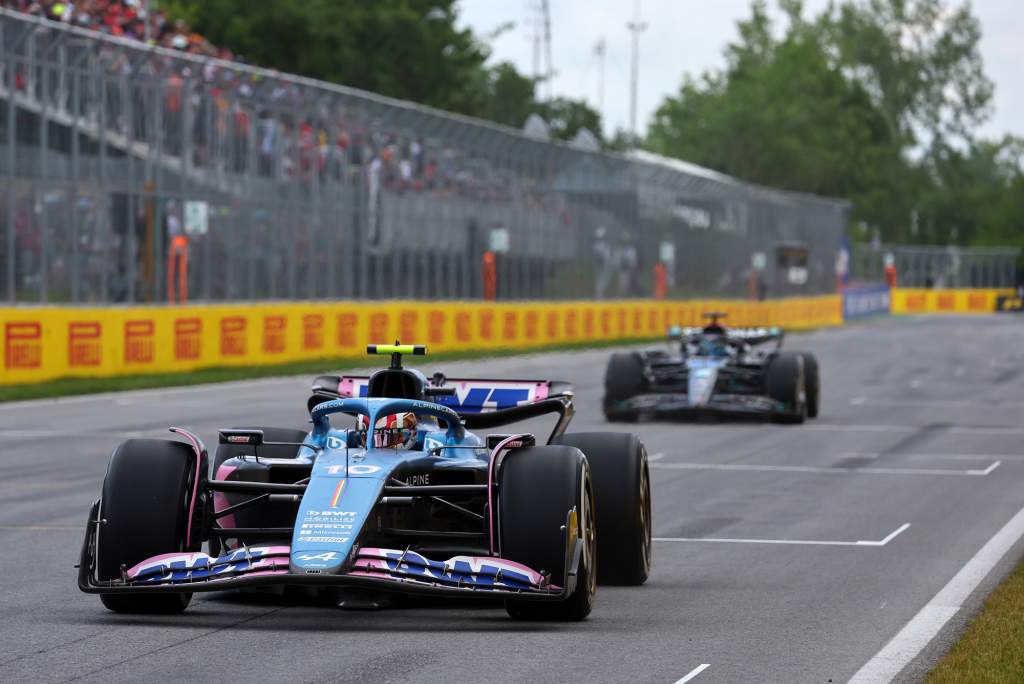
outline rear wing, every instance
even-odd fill
[[[754,346],[777,340],[777,346],[781,348],[785,335],[784,331],[777,327],[766,328],[762,327],[751,327],[749,328],[729,328],[726,332],[727,339],[735,344]],[[669,338],[683,340],[699,338],[706,331],[702,327],[675,327],[669,330]]]
[[[560,417],[552,436],[563,433],[573,414],[573,388],[569,382],[530,380],[481,379],[447,378],[439,373],[433,376],[424,388],[425,400],[450,407],[457,413],[465,426],[470,429],[496,427],[551,413],[558,413]],[[338,398],[356,398],[368,396],[369,376],[335,376],[325,375],[315,378],[312,388],[313,395],[308,402],[310,410],[323,401]]]

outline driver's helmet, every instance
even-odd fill
[[[724,335],[704,335],[699,341],[698,346],[700,355],[710,357],[725,357],[729,356],[728,344]]]
[[[408,411],[379,417],[374,426],[372,443],[374,448],[410,449],[414,446],[417,436],[417,420],[416,415]],[[362,433],[364,439],[369,426],[369,416],[359,415],[358,428]]]

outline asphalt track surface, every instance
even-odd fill
[[[653,519],[656,541],[652,577],[640,588],[601,587],[594,613],[583,624],[512,623],[500,606],[488,603],[422,603],[376,612],[354,612],[273,596],[199,593],[183,616],[116,616],[76,589],[74,568],[88,506],[97,497],[109,453],[117,441],[132,435],[160,435],[168,424],[192,428],[212,444],[216,429],[234,424],[303,425],[309,378],[292,378],[0,405],[0,681],[205,681],[400,682],[407,681],[668,682],[844,682],[877,654],[1024,505],[1024,344],[1024,319],[988,317],[886,320],[790,337],[786,346],[814,351],[824,375],[822,416],[806,425],[646,422],[632,426],[606,425],[598,407],[606,351],[546,354],[445,365],[448,375],[561,378],[574,382],[578,394],[575,430],[636,429],[652,455]],[[985,578],[898,679],[914,681],[934,663],[982,599],[1023,553],[1017,542]]]

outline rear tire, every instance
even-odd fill
[[[646,449],[634,434],[622,433],[593,432],[560,435],[552,443],[573,446],[584,452],[590,467],[595,499],[597,528],[601,531],[596,544],[601,561],[597,581],[602,584],[641,585],[647,580],[651,569],[652,551],[650,483]]]
[[[637,352],[618,352],[611,355],[606,368],[605,379],[605,395],[603,401],[604,413],[608,421],[635,422],[638,417],[635,411],[622,411],[615,408],[617,402],[628,399],[641,393],[644,386],[644,379],[643,375],[644,365],[642,357]]]
[[[133,439],[120,444],[112,455],[104,481],[100,509],[100,519],[105,520],[97,532],[97,572],[100,580],[120,579],[122,568],[127,569],[148,558],[164,553],[186,551],[188,506],[196,468],[194,451],[186,444],[164,440]],[[101,601],[109,610],[122,613],[181,613],[191,601],[191,593],[169,593],[165,594],[100,594]]]
[[[575,508],[579,526],[577,533],[583,544],[575,590],[566,600],[560,602],[517,600],[506,601],[506,610],[512,618],[524,620],[577,621],[585,619],[592,610],[596,592],[596,537],[594,499],[587,459],[577,448],[565,446],[540,446],[511,450],[503,459],[499,473],[499,526],[501,557],[524,564],[534,570],[548,572],[553,583],[560,584],[565,578],[565,525],[568,512]]]
[[[812,354],[804,352],[802,355],[804,362],[804,373],[807,413],[808,418],[815,418],[819,415],[820,397],[820,385],[819,366],[816,357]]]
[[[803,358],[799,353],[787,352],[781,352],[772,358],[766,370],[766,378],[767,392],[770,397],[786,405],[788,409],[788,413],[778,414],[774,418],[777,422],[791,424],[799,424],[804,422],[807,412],[806,392],[804,383]]]

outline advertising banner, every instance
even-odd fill
[[[431,352],[498,349],[526,349],[592,341],[646,339],[663,336],[671,325],[700,326],[704,311],[727,311],[730,326],[774,326],[795,329],[842,324],[841,300],[837,295],[758,302],[729,300],[676,301],[462,302],[412,301],[342,302],[304,302],[143,307],[0,307],[0,333],[3,337],[0,384],[28,383],[73,376],[104,376],[177,372],[220,366],[272,365],[307,360],[363,357],[367,344],[398,341],[425,344]]]
[[[843,310],[844,320],[852,320],[869,316],[889,313],[891,308],[891,301],[890,288],[886,285],[878,285],[874,286],[850,287],[843,290]]]

